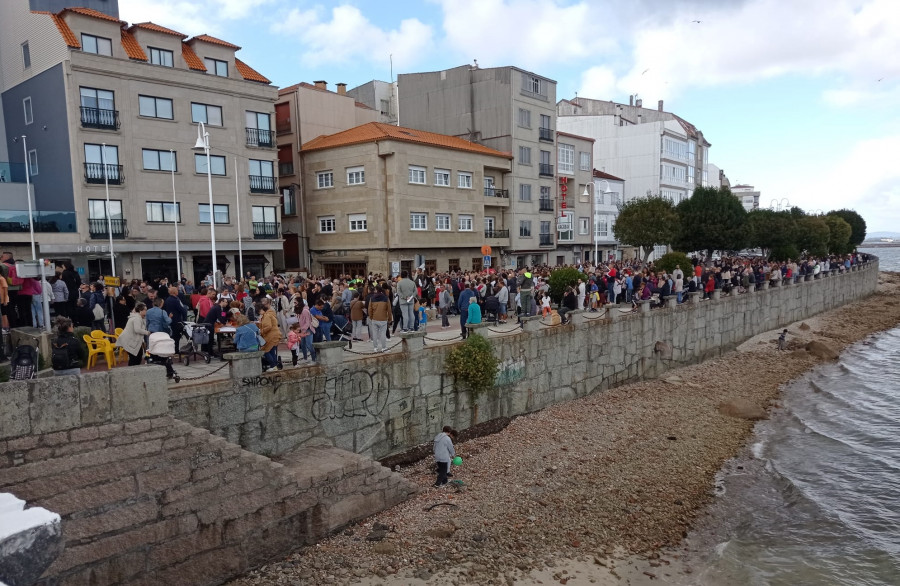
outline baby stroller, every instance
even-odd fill
[[[10,380],[27,380],[36,378],[39,363],[39,359],[37,349],[33,346],[27,344],[23,344],[16,347],[10,363]]]
[[[180,344],[180,350],[181,360],[184,365],[188,366],[192,357],[195,359],[199,355],[208,365],[211,361],[211,355],[203,350],[203,347],[210,342],[210,330],[204,323],[184,322],[184,327]]]
[[[484,322],[495,322],[499,321],[500,305],[498,298],[494,295],[486,296],[483,303],[484,317]]]
[[[172,379],[177,383],[180,382],[180,378],[174,370],[172,358],[175,353],[175,346],[174,341],[166,332],[154,332],[149,335],[149,340],[146,359],[147,364],[161,365],[166,367],[167,378]]]
[[[332,341],[346,341],[348,344],[348,349],[352,349],[352,322],[348,320],[342,328],[336,322],[332,322],[331,331],[331,335]]]

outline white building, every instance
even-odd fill
[[[750,211],[759,208],[760,192],[754,189],[754,187],[750,185],[745,185],[736,185],[731,188],[732,193],[740,200],[745,210]]]

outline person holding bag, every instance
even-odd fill
[[[143,302],[137,302],[132,312],[129,316],[123,332],[117,337],[116,346],[124,349],[129,356],[128,366],[140,365],[143,358],[143,353],[144,337],[149,335],[150,333],[146,326],[146,319],[147,307]]]

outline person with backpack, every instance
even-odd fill
[[[86,348],[78,342],[74,334],[74,328],[72,320],[66,317],[61,316],[56,318],[57,337],[51,346],[51,366],[53,370],[54,376],[64,376],[80,374],[81,368],[86,362]]]

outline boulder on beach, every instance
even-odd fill
[[[805,331],[806,331],[810,329],[810,326],[804,322],[800,324],[799,329]]]
[[[821,358],[827,360],[833,360],[837,359],[839,355],[838,352],[825,343],[817,340],[813,340],[807,344],[805,348],[807,352],[818,358]]]
[[[721,413],[727,416],[737,418],[749,420],[754,420],[767,419],[767,412],[762,408],[745,399],[738,398],[720,404],[718,408]]]
[[[671,344],[667,342],[661,341],[657,341],[654,346],[654,353],[659,354],[661,358],[666,359],[672,359],[673,355],[673,348]]]

